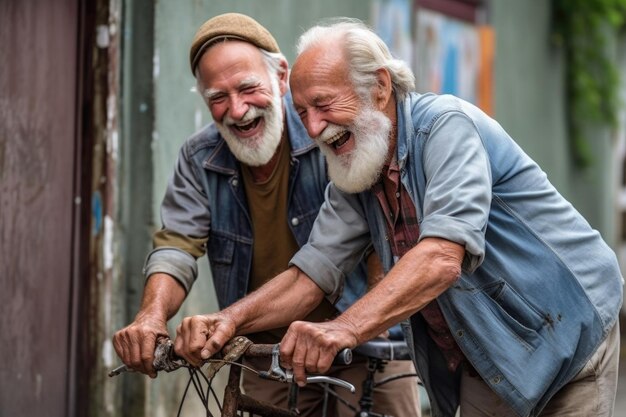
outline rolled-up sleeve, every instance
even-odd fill
[[[197,264],[195,259],[185,251],[172,247],[161,247],[155,249],[148,254],[145,262],[143,272],[147,280],[152,275],[156,273],[165,273],[175,278],[184,288],[188,294],[197,276]]]
[[[307,243],[298,251],[290,261],[290,265],[295,265],[311,278],[325,293],[330,302],[335,302],[341,293],[346,275],[353,270],[356,265],[362,258],[363,252],[371,241],[368,225],[361,206],[356,195],[352,195],[341,192],[330,182],[325,193],[325,200],[315,221]]]
[[[427,182],[423,210],[423,220],[420,226],[420,239],[428,237],[440,237],[464,245],[466,252],[463,267],[467,272],[472,272],[481,264],[485,254],[485,236],[492,196],[492,179],[488,156],[478,131],[470,118],[460,111],[451,111],[442,115],[433,125],[424,146],[423,161]]]

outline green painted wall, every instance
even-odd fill
[[[562,52],[550,42],[550,2],[543,0],[491,0],[491,21],[496,33],[495,76],[495,117],[528,154],[539,163],[557,189],[584,215],[594,228],[598,229],[611,245],[616,241],[614,204],[615,198],[613,159],[614,146],[608,128],[590,128],[588,138],[594,145],[594,166],[584,171],[572,165],[568,155],[569,147],[566,129],[564,86],[564,63]]]
[[[514,0],[497,0],[492,3],[491,19],[496,35],[496,41],[494,89],[495,117],[526,152],[541,165],[548,174],[551,180],[565,194],[567,190],[567,171],[562,168],[567,166],[567,154],[563,90],[563,65],[559,51],[550,46],[549,39],[549,2],[542,0],[530,0],[521,2]]]

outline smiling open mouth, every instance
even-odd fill
[[[238,131],[243,132],[247,132],[257,127],[261,119],[261,117],[257,117],[250,121],[238,124],[233,124],[232,127]]]
[[[337,149],[344,145],[346,143],[350,136],[350,132],[346,130],[347,131],[340,132],[331,137],[330,139],[326,141],[326,144],[333,147],[333,148]]]

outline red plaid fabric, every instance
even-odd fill
[[[391,244],[392,251],[396,259],[400,258],[418,243],[419,235],[419,224],[414,204],[400,181],[400,170],[395,156],[389,166],[384,169],[380,181],[374,186],[372,190],[380,205],[386,219],[388,238]],[[464,356],[453,337],[437,302],[433,300],[420,311],[428,326],[429,334],[441,350],[447,362],[448,369],[453,372],[464,359]]]

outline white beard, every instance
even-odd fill
[[[230,116],[226,115],[223,119],[222,123],[215,122],[218,130],[225,140],[230,150],[239,161],[249,166],[262,166],[268,163],[275,153],[281,140],[283,127],[283,122],[282,99],[280,94],[276,77],[272,75],[271,80],[272,92],[273,96],[271,104],[266,108],[251,106],[242,119],[238,121],[233,120]],[[241,139],[229,129],[229,125],[238,124],[253,120],[258,117],[264,118],[265,127],[257,136],[244,139]]]
[[[364,191],[372,187],[379,178],[386,159],[389,147],[389,134],[391,130],[391,120],[381,112],[370,107],[361,111],[348,129],[353,135],[356,147],[350,152],[342,155],[336,155],[332,147],[326,144],[321,138],[330,138],[337,132],[346,129],[337,125],[329,124],[316,141],[327,160],[329,176],[333,183],[341,190],[348,193],[356,193]]]

